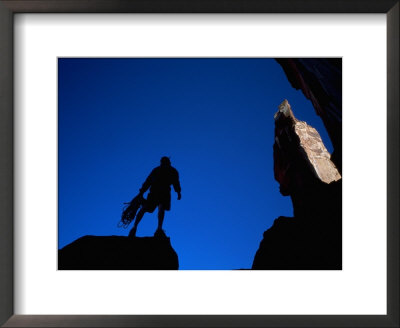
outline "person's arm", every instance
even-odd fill
[[[152,183],[154,174],[154,169],[147,178],[143,184],[139,191],[142,196],[147,190],[148,190]]]
[[[175,170],[174,178],[173,183],[173,187],[175,191],[178,195],[178,200],[182,199],[181,198],[181,188],[179,178],[179,174],[177,170]]]

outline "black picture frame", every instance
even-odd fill
[[[0,324],[6,327],[399,327],[399,151],[399,0],[223,0],[90,0],[86,1],[72,0],[0,0]],[[13,18],[15,13],[384,13],[387,17],[387,243],[387,315],[367,315],[363,316],[349,315],[295,315],[291,316],[273,315],[238,316],[220,315],[135,315],[129,316],[93,315],[14,315],[13,226],[14,163],[13,122]]]

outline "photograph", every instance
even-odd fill
[[[158,58],[59,57],[57,61],[58,93],[58,270],[342,270],[342,59],[337,57],[327,58]]]

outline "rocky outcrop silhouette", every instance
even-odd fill
[[[58,251],[58,269],[61,270],[177,270],[179,267],[178,257],[170,242],[170,238],[165,236],[151,237],[139,237],[131,238],[120,236],[84,236],[71,243]]]
[[[276,60],[282,67],[291,85],[296,89],[301,89],[306,98],[311,101],[316,112],[321,118],[329,135],[334,148],[331,159],[341,173],[342,165],[342,58],[281,58]]]
[[[330,159],[330,155],[324,145],[318,132],[306,123],[296,119],[289,104],[286,99],[279,107],[278,111],[275,115],[275,142],[273,147],[274,159],[274,175],[280,186],[280,191],[282,195],[291,197],[293,207],[294,217],[280,217],[275,220],[273,226],[264,232],[263,239],[253,261],[252,269],[274,269],[278,270],[291,269],[341,269],[342,257],[342,187],[341,176],[335,165]]]

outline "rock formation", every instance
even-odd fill
[[[280,183],[280,192],[285,196],[290,196],[293,204],[294,218],[282,217],[277,218],[272,227],[264,232],[264,236],[253,262],[252,269],[341,269],[342,218],[341,187],[341,176],[337,168],[330,159],[330,155],[323,143],[318,132],[307,124],[296,119],[287,99],[279,107],[278,111],[275,115],[274,170],[275,179]]]
[[[178,257],[171,245],[169,238],[165,236],[155,237],[138,237],[131,239],[127,237],[119,236],[84,236],[59,250],[58,255],[58,269],[61,270],[176,270],[179,268]]]
[[[304,95],[311,100],[316,112],[321,118],[330,137],[334,148],[331,158],[341,173],[342,161],[342,58],[299,58],[295,59],[285,58],[277,59],[277,61],[282,67],[291,85],[296,89],[301,89]]]

